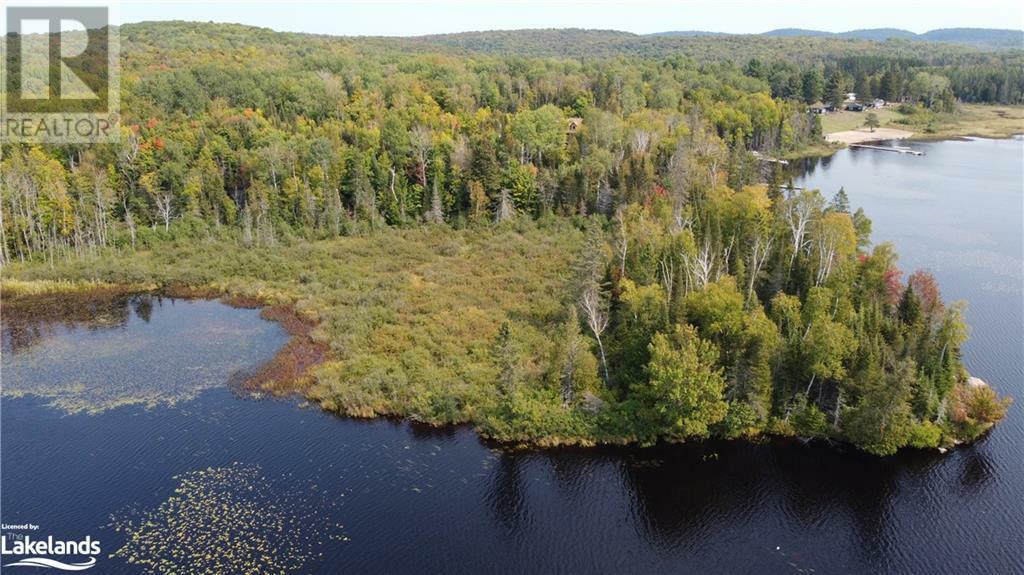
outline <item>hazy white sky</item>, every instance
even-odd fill
[[[196,21],[234,22],[288,31],[344,35],[380,35],[403,36],[475,30],[572,27],[621,30],[644,33],[672,30],[702,30],[736,33],[755,33],[785,26],[840,31],[862,28],[895,27],[919,32],[950,27],[1024,28],[1024,2],[977,0],[955,2],[935,0],[925,2],[901,0],[801,1],[788,0],[768,2],[734,1],[648,1],[624,2],[562,1],[540,2],[533,1],[331,2],[291,2],[215,1],[157,2],[122,0],[118,11],[120,22],[178,19]]]
[[[992,0],[851,0],[846,2],[835,0],[779,0],[756,2],[748,0],[639,0],[631,2],[602,0],[482,0],[472,1],[376,0],[348,1],[192,0],[9,0],[8,4],[51,5],[112,5],[114,23],[165,20],[232,22],[265,27],[277,30],[338,35],[372,35],[405,36],[477,30],[568,27],[623,30],[642,34],[674,30],[698,30],[735,33],[757,33],[776,28],[792,27],[834,31],[887,27],[904,28],[918,33],[937,28],[972,27],[1024,29],[1024,1]]]

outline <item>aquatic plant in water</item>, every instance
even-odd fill
[[[333,505],[328,501],[315,500],[316,486],[292,478],[268,479],[259,466],[236,463],[223,467],[212,467],[176,476],[178,484],[171,496],[155,508],[112,517],[110,527],[125,535],[126,543],[111,555],[143,568],[145,573],[174,573],[182,575],[257,574],[288,573],[299,571],[319,554],[318,549],[329,540],[347,540],[341,525],[329,522],[326,513]]]
[[[261,319],[257,310],[237,310],[217,302],[176,300],[148,295],[108,298],[102,294],[78,301],[61,296],[47,298],[45,310],[34,300],[5,304],[3,330],[3,395],[9,397],[32,395],[67,413],[96,413],[124,405],[140,405],[148,408],[191,400],[202,391],[223,385],[233,378],[252,373],[286,341],[286,334],[275,324]]]

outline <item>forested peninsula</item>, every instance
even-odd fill
[[[854,90],[903,105],[918,122],[953,117],[964,103],[1018,105],[1024,102],[1024,52],[911,42],[875,42],[835,38],[645,37],[586,31],[532,31],[407,39],[341,38],[279,33],[244,26],[174,22],[122,26],[122,132],[118,145],[32,146],[4,143],[0,168],[0,237],[4,303],[27,297],[60,298],[68,291],[102,285],[190,288],[288,306],[315,327],[309,335],[326,353],[296,381],[270,383],[298,392],[325,409],[359,417],[394,415],[434,424],[471,423],[491,439],[535,445],[622,443],[786,436],[843,440],[877,456],[973,440],[1003,417],[1009,400],[970,380],[959,354],[968,334],[961,303],[943,303],[936,280],[926,271],[900,270],[894,245],[872,243],[870,216],[852,205],[843,190],[805,190],[792,187],[779,159],[823,146],[820,119],[808,107]]]

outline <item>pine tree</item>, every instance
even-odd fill
[[[849,198],[845,191],[844,187],[841,187],[839,191],[835,195],[832,200],[830,206],[830,210],[834,212],[849,214],[850,212]]]

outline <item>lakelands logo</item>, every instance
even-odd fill
[[[17,6],[15,1],[9,1],[1,15],[5,32],[3,64],[0,68],[0,131],[4,141],[54,144],[115,142],[119,135],[119,45],[118,28],[110,26],[110,6]]]
[[[4,535],[0,537],[0,566],[5,568],[16,567],[34,567],[51,568],[66,571],[84,571],[96,565],[96,556],[101,554],[100,542],[88,536],[81,540],[73,541],[58,540],[51,536],[44,539],[34,539],[29,535],[9,537]],[[84,561],[71,562],[73,556],[89,558]]]

